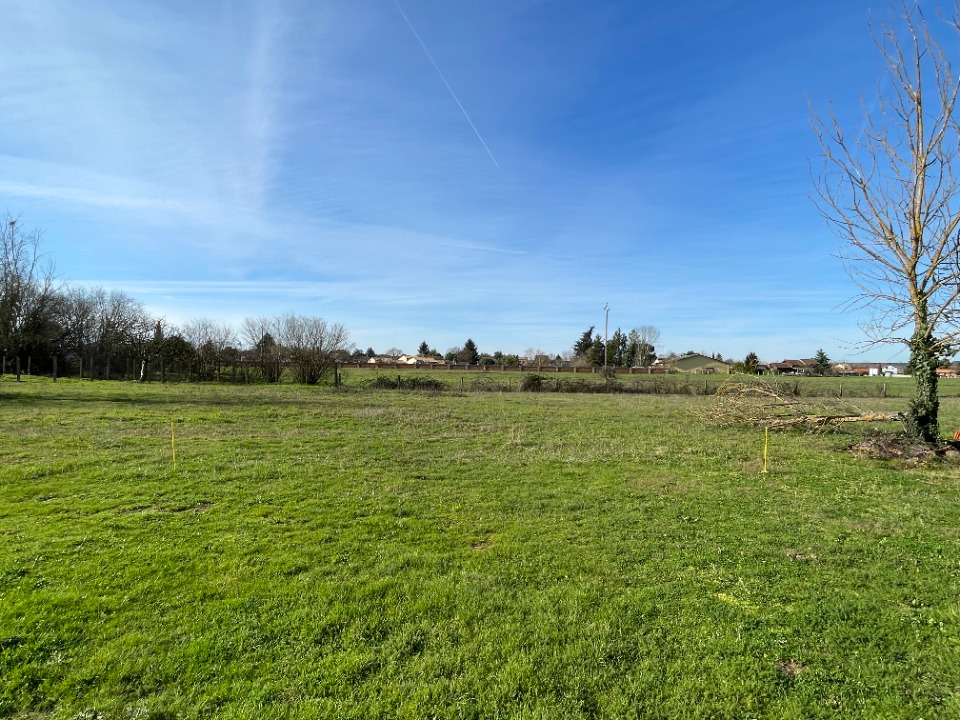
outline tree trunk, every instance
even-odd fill
[[[938,361],[934,338],[929,330],[918,329],[911,342],[911,363],[913,367],[916,384],[915,396],[910,403],[905,425],[910,440],[927,443],[936,443],[940,441],[938,422],[938,412],[939,408],[937,367]]]

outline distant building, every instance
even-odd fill
[[[698,374],[727,374],[731,372],[732,365],[724,361],[697,353],[690,353],[679,357],[664,359],[658,359],[653,365],[661,367],[665,366],[671,371]]]
[[[786,360],[776,363],[770,363],[770,369],[774,374],[783,375],[811,375],[819,373],[819,367],[815,359],[802,359],[800,360]]]
[[[861,363],[857,364],[845,363],[837,363],[832,368],[833,372],[838,375],[845,376],[898,377],[907,375],[907,363]]]
[[[441,360],[439,360],[435,357],[430,356],[410,355],[404,354],[397,358],[396,362],[400,364],[414,365],[418,366],[425,365],[434,365],[443,364]]]

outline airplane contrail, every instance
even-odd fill
[[[420,36],[405,13],[397,0],[393,0],[395,5],[411,31],[415,37],[429,60],[435,69],[443,83],[459,108],[485,150],[490,157],[496,167],[499,169],[499,164],[492,153],[465,109],[448,82]]]

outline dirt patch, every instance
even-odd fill
[[[806,666],[796,660],[789,659],[785,660],[779,661],[776,664],[778,672],[789,678],[795,678],[798,674],[804,670]]]
[[[881,460],[898,460],[913,464],[928,460],[944,460],[960,464],[960,442],[956,441],[933,445],[909,442],[903,436],[878,434],[866,438],[850,447],[853,453]]]
[[[176,507],[163,507],[155,505],[141,506],[126,508],[118,510],[118,514],[123,515],[148,514],[181,514],[189,512],[204,512],[213,507],[214,503],[210,502],[202,502],[195,505]]]
[[[493,545],[493,535],[489,535],[471,544],[471,549],[475,551],[480,551],[485,550],[489,548]]]
[[[194,505],[167,509],[164,511],[173,514],[179,514],[189,512],[204,512],[213,507],[214,503],[210,502],[201,502]]]

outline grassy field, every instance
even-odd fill
[[[431,370],[422,368],[396,369],[359,369],[351,368],[341,372],[345,387],[366,388],[373,386],[407,389],[417,385],[467,392],[480,391],[518,391],[523,383],[533,375],[540,376],[543,391],[583,392],[592,388],[612,389],[599,370],[596,374],[548,371],[506,372],[492,368],[488,370]],[[852,398],[911,398],[915,389],[913,377],[823,377],[763,376],[764,380],[780,384],[801,396],[840,396]],[[742,379],[746,376],[685,374],[651,375],[637,373],[616,375],[612,383],[613,390],[627,393],[705,395],[713,394],[718,386],[733,379]],[[943,398],[960,398],[960,379],[942,379],[938,385]]]
[[[769,472],[762,475],[762,433],[702,426],[695,417],[705,397],[532,393],[409,393],[303,388],[32,381],[0,384],[0,716],[22,718],[960,718],[960,469],[938,463],[902,468],[849,453],[860,428],[839,435],[771,435]],[[960,426],[960,400],[946,399],[942,415],[945,432]],[[870,407],[901,409],[903,400],[875,398]]]

